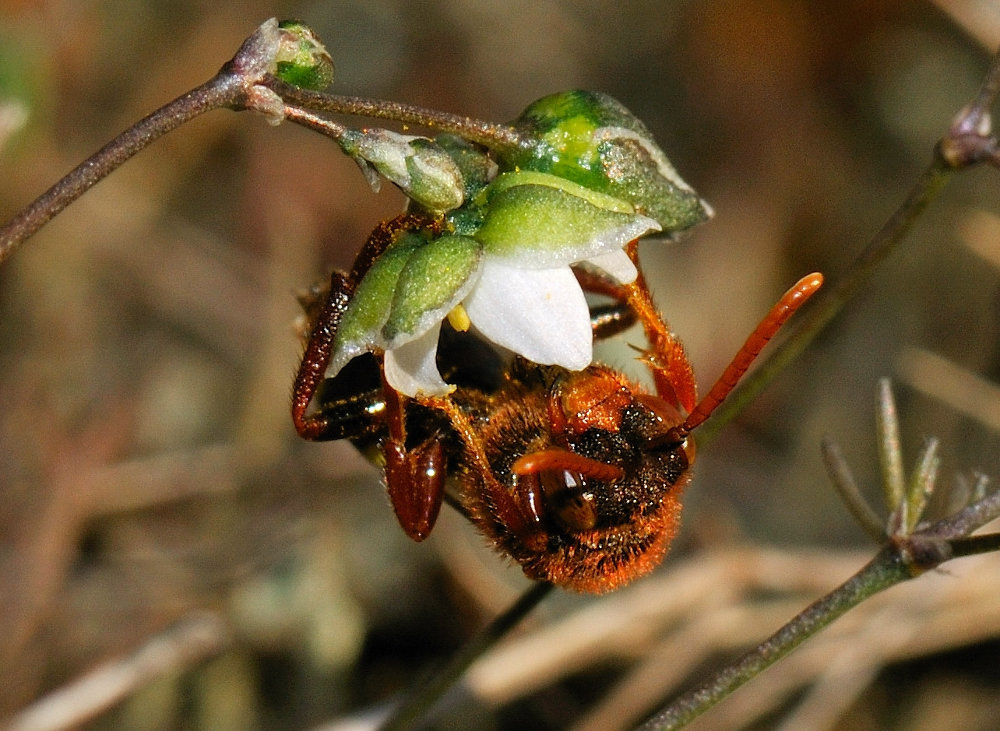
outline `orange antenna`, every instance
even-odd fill
[[[701,399],[682,425],[681,429],[685,435],[704,422],[730,393],[755,359],[768,342],[791,316],[822,286],[823,276],[819,273],[813,273],[804,277],[785,293],[760,322],[708,393]]]

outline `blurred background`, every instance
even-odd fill
[[[376,471],[346,443],[308,444],[296,438],[287,410],[298,355],[295,294],[349,263],[371,228],[403,205],[394,189],[375,194],[331,142],[301,128],[220,110],[156,143],[76,203],[0,268],[0,718],[17,716],[18,728],[332,728],[376,714],[523,592],[529,583],[448,508],[428,542],[413,545],[398,528]],[[0,0],[0,219],[6,219],[127,125],[211,76],[260,22],[271,16],[299,18],[316,29],[337,63],[336,92],[404,101],[497,121],[513,119],[531,100],[575,86],[609,92],[647,123],[680,172],[715,208],[716,218],[679,245],[645,244],[643,264],[665,315],[686,345],[705,391],[767,308],[800,275],[819,269],[834,281],[904,197],[957,110],[970,100],[1000,39],[1000,3],[970,0],[817,3],[801,0],[658,2],[651,0],[344,2],[153,0]],[[433,727],[605,729],[630,726],[850,575],[875,551],[831,490],[818,451],[823,434],[837,439],[867,494],[879,496],[874,417],[877,378],[894,378],[908,462],[931,435],[940,438],[945,487],[1000,473],[1000,322],[1000,177],[989,169],[964,172],[926,213],[907,241],[818,342],[700,455],[680,535],[661,571],[630,588],[600,599],[556,593],[444,703]],[[877,598],[703,719],[701,728],[993,728],[1000,708],[1000,555],[964,560]],[[632,370],[631,333],[602,349],[602,360]]]

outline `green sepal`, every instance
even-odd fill
[[[381,329],[389,318],[397,283],[402,272],[413,252],[427,244],[426,238],[416,233],[406,233],[392,244],[376,259],[358,285],[342,318],[336,336],[329,370],[335,373],[352,358],[381,344]]]
[[[369,350],[394,348],[422,334],[434,324],[441,321],[468,293],[474,285],[482,259],[483,247],[478,241],[464,236],[446,235],[429,241],[420,233],[410,232],[403,235],[379,256],[362,279],[352,297],[338,329],[328,372],[335,373],[354,357]]]
[[[631,203],[607,194],[602,193],[562,177],[540,172],[521,170],[521,171],[505,173],[496,179],[490,187],[480,197],[480,201],[488,204],[498,194],[508,189],[522,185],[538,185],[556,189],[582,199],[597,207],[616,212],[631,214],[635,213],[635,208]]]
[[[554,176],[545,176],[546,181],[541,184],[537,173],[513,173],[508,175],[521,177],[517,184],[510,184],[511,178],[502,175],[489,190],[483,224],[475,234],[489,256],[517,263],[524,268],[545,268],[564,265],[622,248],[628,241],[659,228],[654,220],[628,211],[631,206],[599,193],[597,199],[604,203],[617,202],[613,207],[595,206],[593,190],[586,197],[569,192],[565,180],[556,185],[547,184]]]
[[[477,240],[464,236],[446,235],[431,241],[426,245],[412,252],[398,278],[389,316],[382,329],[383,347],[392,348],[426,331],[431,325],[442,320],[468,293],[475,282],[474,276],[482,261],[483,247]]]
[[[711,215],[711,209],[678,175],[641,121],[616,100],[604,94],[579,90],[553,94],[532,103],[512,125],[523,135],[534,143],[509,152],[500,159],[503,169],[521,169],[547,173],[576,182],[585,187],[629,202],[641,213],[657,220],[665,233],[679,232],[705,220]]]

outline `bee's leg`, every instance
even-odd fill
[[[316,391],[324,380],[326,371],[331,355],[333,340],[354,289],[353,283],[343,272],[335,271],[332,275],[330,289],[317,313],[309,339],[293,384],[292,417],[297,432],[304,439],[317,441],[343,438],[351,435],[343,432],[338,423],[322,412],[307,413]]]
[[[591,322],[594,340],[606,339],[625,331],[637,321],[636,313],[626,300],[624,289],[621,285],[602,275],[590,270],[574,268],[573,272],[584,291],[608,297],[614,301],[610,304],[590,307]]]
[[[374,431],[380,417],[361,414],[365,406],[371,405],[372,399],[366,394],[353,394],[341,404],[327,404],[310,413],[309,407],[325,379],[335,336],[356,287],[373,263],[397,237],[401,232],[423,228],[434,231],[439,224],[435,220],[413,214],[404,214],[381,224],[374,229],[359,252],[349,273],[334,271],[329,290],[303,299],[302,303],[311,324],[311,331],[293,386],[292,415],[295,427],[300,436],[309,440],[332,440],[356,436],[363,431]]]
[[[517,539],[513,543],[529,553],[536,553],[544,549],[548,541],[543,522],[542,492],[528,484],[522,485],[523,489],[510,490],[498,480],[489,462],[480,436],[465,414],[451,398],[425,398],[422,403],[443,413],[463,443],[465,458],[468,468],[475,471],[482,483],[486,496],[484,502],[490,506],[491,519],[503,526],[504,532]],[[484,515],[472,515],[474,520],[484,520]]]
[[[446,472],[446,461],[441,441],[434,436],[415,446],[407,447],[406,428],[406,398],[386,383],[381,377],[384,406],[381,416],[388,429],[388,435],[382,440],[381,448],[385,461],[384,470],[388,494],[399,523],[408,536],[416,541],[422,541],[428,536],[438,517],[443,497]],[[372,264],[402,231],[417,230],[440,231],[441,221],[417,214],[404,214],[377,227],[357,256],[351,274],[352,281],[360,281]],[[381,372],[381,357],[378,366]]]
[[[309,409],[317,391],[324,382],[334,337],[353,290],[349,278],[340,271],[332,275],[331,289],[319,311],[293,386],[292,415],[297,432],[305,439],[317,441],[339,439],[376,433],[386,427],[389,434],[382,440],[388,493],[401,526],[410,537],[419,541],[427,537],[438,515],[443,497],[445,470],[444,452],[440,440],[432,438],[414,447],[406,448],[405,398],[381,380],[381,387],[373,394],[366,392],[318,405],[311,413]],[[372,364],[381,369],[381,362]]]
[[[381,361],[368,356],[370,363],[355,358],[335,379],[327,379],[326,374],[337,332],[357,285],[380,255],[406,230],[439,231],[440,221],[419,215],[405,214],[377,226],[357,256],[350,273],[334,272],[328,292],[307,298],[303,303],[311,323],[311,332],[293,385],[292,416],[298,434],[307,440],[328,440],[384,434],[381,445],[385,458],[385,471],[389,495],[401,526],[415,540],[422,540],[428,535],[438,515],[443,496],[445,457],[440,441],[432,438],[414,447],[406,447],[405,398],[387,385],[381,375]],[[370,382],[373,368],[379,369],[374,384]],[[312,404],[321,388],[321,403]]]
[[[615,301],[607,312],[591,311],[595,338],[608,337],[624,330],[637,320],[642,324],[649,346],[643,359],[651,371],[658,395],[666,401],[688,413],[695,407],[697,399],[694,375],[682,345],[672,332],[653,301],[638,261],[638,240],[629,243],[624,249],[636,265],[638,276],[634,282],[624,285],[618,284],[604,277],[585,270],[574,270],[584,290],[611,297]]]
[[[407,398],[393,389],[383,381],[383,389],[386,396],[385,418],[388,426],[388,434],[381,446],[385,461],[385,475],[388,493],[398,520],[405,532],[415,541],[422,541],[430,532],[438,516],[443,499],[446,470],[446,460],[440,438],[433,436],[414,447],[406,447],[405,409]]]

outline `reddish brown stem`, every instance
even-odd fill
[[[205,112],[232,105],[244,94],[244,81],[238,77],[229,75],[219,75],[208,82],[179,97],[138,122],[84,161],[21,211],[10,221],[0,229],[0,262],[6,259],[18,244],[29,238],[59,213],[94,185],[158,138]]]
[[[346,115],[395,120],[403,123],[455,134],[493,149],[510,151],[529,145],[529,141],[511,126],[491,123],[466,116],[447,113],[397,102],[339,95],[303,89],[286,83],[274,77],[268,77],[264,83],[281,97],[287,104],[309,110]]]

